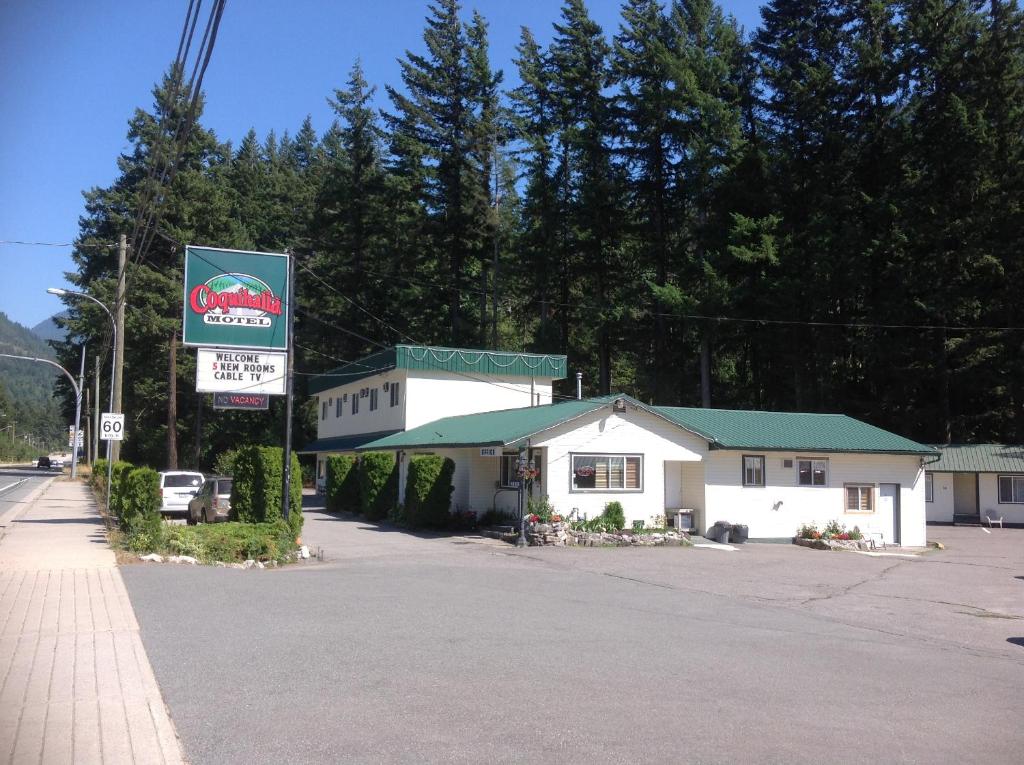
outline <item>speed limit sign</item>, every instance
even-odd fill
[[[100,438],[103,440],[124,440],[124,421],[125,415],[121,413],[102,413],[100,425]]]

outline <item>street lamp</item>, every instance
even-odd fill
[[[109,411],[113,413],[114,405],[114,390],[116,363],[117,333],[117,325],[112,313],[104,303],[86,293],[62,288],[48,288],[47,293],[63,297],[78,297],[86,299],[100,306],[107,314],[112,326],[112,348]],[[111,454],[112,444],[108,438],[106,452],[107,466],[106,509],[109,515],[109,501],[112,470]],[[77,442],[74,448],[77,449]]]

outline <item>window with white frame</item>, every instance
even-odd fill
[[[369,410],[373,411],[377,410],[378,406],[378,390],[375,386],[375,388],[370,389],[369,402]]]
[[[998,502],[1002,504],[1019,504],[1024,503],[1024,475],[1000,475],[998,478]]]
[[[351,396],[351,414],[354,415],[358,413],[359,409],[359,396],[357,392]]]
[[[765,457],[762,455],[745,455],[742,457],[743,469],[743,486],[748,487],[765,487]]]
[[[328,401],[323,401],[322,404],[322,410],[321,419],[324,420],[326,419],[328,405]]]
[[[925,501],[931,504],[934,500],[934,496],[933,475],[929,473],[925,473]]]
[[[571,468],[572,491],[642,491],[642,469],[643,459],[641,455],[573,454]]]
[[[390,398],[390,406],[394,407],[398,405],[400,400],[399,386],[399,382],[391,382],[389,390]]]
[[[799,486],[825,487],[828,483],[828,459],[797,459],[797,482]]]
[[[874,486],[869,484],[849,484],[845,486],[846,500],[846,512],[851,513],[874,513]]]
[[[499,487],[504,488],[514,488],[518,486],[517,466],[518,462],[518,452],[506,452],[501,455],[499,463]]]
[[[340,395],[335,400],[335,417],[341,417],[343,413],[343,401]]]

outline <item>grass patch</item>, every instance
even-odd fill
[[[140,525],[112,536],[112,541],[123,550],[138,554],[182,555],[192,557],[203,563],[225,562],[230,563],[248,560],[286,562],[297,549],[294,533],[286,522],[280,520],[267,523],[226,522],[193,526],[176,525],[163,522]]]

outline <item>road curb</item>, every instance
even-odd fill
[[[40,486],[24,499],[15,503],[13,507],[9,509],[0,515],[0,538],[1,540],[8,527],[18,520],[27,510],[30,505],[34,502],[49,488],[56,476],[52,476],[47,480],[43,482]]]

